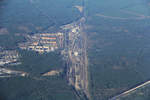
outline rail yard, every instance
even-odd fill
[[[70,24],[66,25],[62,27],[66,32],[65,37],[65,51],[67,52],[65,56],[68,57],[67,60],[67,76],[69,84],[73,86],[75,89],[80,99],[84,100],[88,100],[90,99],[90,95],[88,85],[88,61],[86,51],[86,34],[84,32],[84,26],[85,18],[84,16],[79,20]]]

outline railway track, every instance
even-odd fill
[[[86,33],[84,31],[85,22],[86,18],[85,9],[85,1],[83,0],[82,2],[83,12],[81,14],[81,19],[68,25],[64,26],[64,28],[66,31],[66,37],[69,37],[67,38],[66,39],[66,44],[67,44],[65,48],[68,48],[66,49],[67,55],[67,76],[68,82],[74,89],[77,95],[79,96],[80,100],[90,100],[90,96],[88,84],[88,60],[86,50]]]

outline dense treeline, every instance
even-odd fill
[[[39,79],[35,79],[28,77],[26,78],[18,77],[6,78],[0,79],[0,99],[3,100],[77,100],[77,99],[74,93],[72,88],[69,86],[67,84],[65,80],[61,78],[57,77],[52,77]]]

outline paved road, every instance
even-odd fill
[[[115,96],[116,97],[114,97],[109,100],[116,100],[131,93],[136,91],[136,90],[140,88],[145,87],[145,86],[150,84],[150,80],[148,81],[147,81],[142,84],[135,87],[124,92],[120,94]]]

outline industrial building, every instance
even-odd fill
[[[50,33],[38,33],[31,35],[27,35],[26,37],[27,41],[28,42],[19,44],[19,47],[22,49],[36,51],[40,53],[49,52],[54,51],[60,48],[63,48],[64,42],[64,38],[63,33],[57,32],[59,33],[52,33],[54,34]]]
[[[0,66],[2,66],[8,64],[15,64],[13,63],[18,64],[20,63],[18,61],[19,57],[19,53],[18,55],[17,51],[13,50],[1,50],[0,55]]]

